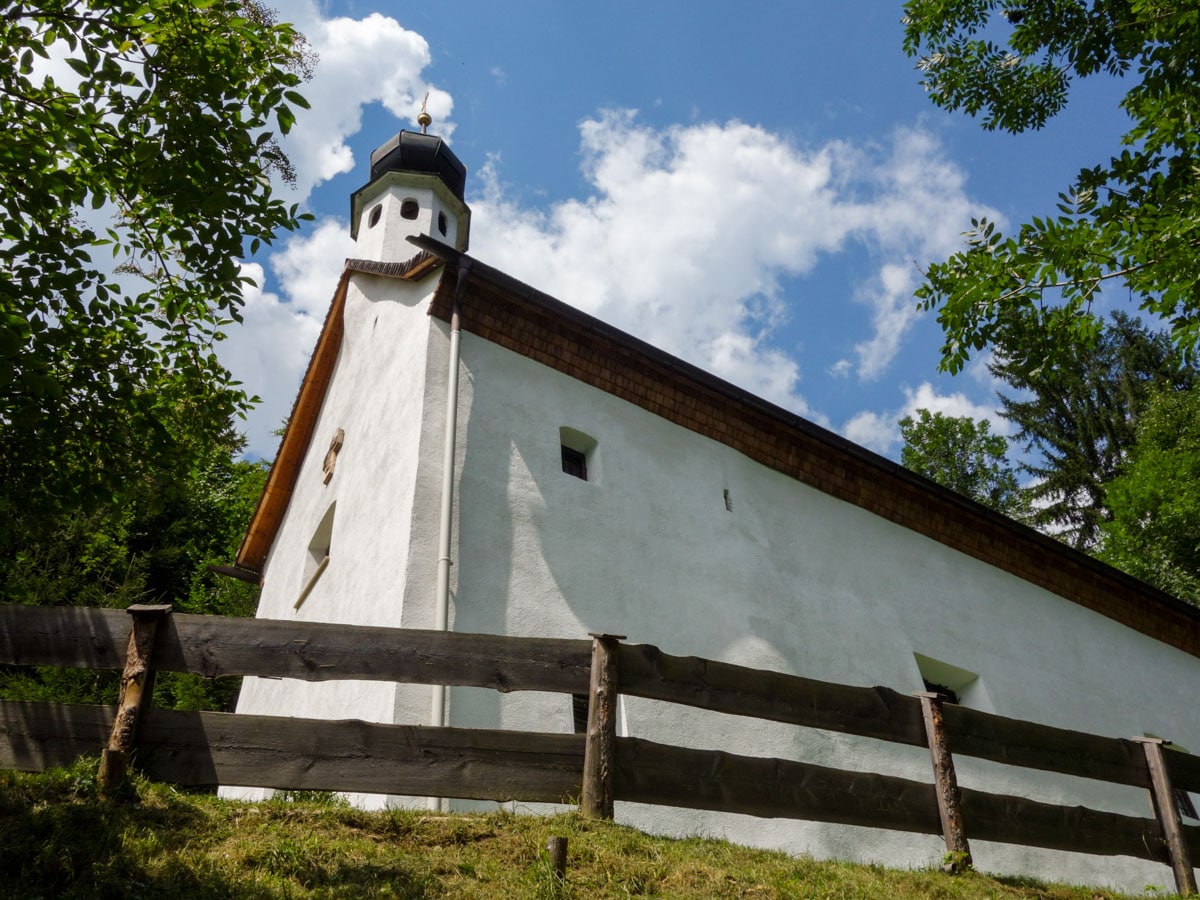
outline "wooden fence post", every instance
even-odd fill
[[[965,831],[956,776],[942,713],[940,695],[930,692],[917,692],[913,695],[920,699],[928,745],[930,751],[935,783],[935,790],[942,832],[947,851],[946,871],[957,872],[969,868],[972,864],[970,848]]]
[[[122,674],[116,715],[107,746],[102,752],[99,779],[101,790],[106,793],[115,793],[126,783],[129,756],[134,750],[141,713],[150,705],[153,691],[154,673],[150,663],[159,624],[172,609],[168,605],[131,605],[126,611],[132,616],[133,624],[127,647],[125,666]]]
[[[555,836],[548,839],[547,844],[547,851],[554,884],[554,891],[556,896],[560,896],[565,886],[567,858],[568,837]]]
[[[618,692],[618,676],[615,650],[617,642],[624,639],[624,635],[590,633],[593,640],[591,672],[581,805],[581,813],[588,818],[613,819],[614,809],[616,711]]]
[[[1143,736],[1133,738],[1133,742],[1142,744],[1151,778],[1151,798],[1154,811],[1167,846],[1177,890],[1183,896],[1197,894],[1197,885],[1187,844],[1183,836],[1181,816],[1167,765],[1162,750],[1165,740]]]

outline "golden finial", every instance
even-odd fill
[[[423,100],[421,110],[417,117],[417,123],[420,125],[422,134],[426,134],[428,126],[432,123],[433,119],[427,111],[427,105],[429,94],[427,90]]]

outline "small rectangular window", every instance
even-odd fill
[[[1194,819],[1198,819],[1197,811],[1188,792],[1177,788],[1174,792],[1181,815]]]
[[[572,708],[574,733],[579,734],[585,734],[587,730],[589,699],[588,694],[572,694]]]
[[[588,477],[587,472],[587,460],[585,454],[562,444],[561,450],[562,456],[562,468],[563,472],[586,481]]]

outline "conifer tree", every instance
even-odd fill
[[[1015,439],[1032,456],[1021,467],[1034,477],[1028,487],[1035,523],[1081,550],[1095,547],[1101,524],[1110,517],[1106,492],[1136,440],[1138,423],[1152,396],[1162,389],[1184,389],[1196,382],[1196,369],[1184,363],[1167,335],[1151,331],[1138,320],[1118,312],[1104,327],[1094,347],[1078,345],[1058,349],[1063,353],[1050,365],[1045,335],[1037,331],[1026,332],[1026,351],[1017,358],[994,363],[990,370],[1012,390],[1001,394],[1001,412],[1017,429]]]

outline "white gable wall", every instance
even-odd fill
[[[589,631],[618,633],[676,654],[702,656],[851,684],[922,690],[915,652],[980,675],[974,702],[1003,715],[1115,736],[1155,733],[1200,750],[1200,728],[1185,715],[1200,674],[1200,661],[1031,584],[759,465],[729,448],[468,333],[463,338],[452,626],[455,630],[583,638]],[[930,780],[927,751],[625,699],[622,714],[631,734],[646,739]],[[618,804],[618,818],[659,832],[711,834],[797,852],[916,865],[939,860],[943,849],[936,838],[826,826]],[[1170,877],[1164,866],[981,844],[974,848],[979,866],[1137,888]],[[1144,792],[962,761],[962,785],[1150,815]],[[570,731],[570,702],[565,697],[450,690],[451,725]],[[565,426],[595,438],[587,483],[560,471],[560,433]],[[427,528],[415,533],[410,556],[428,553],[437,536]],[[444,326],[435,330],[429,372],[444,353]],[[444,407],[439,388],[428,393],[426,413]]]

